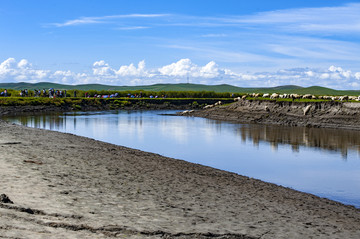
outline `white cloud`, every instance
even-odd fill
[[[360,72],[356,72],[358,73],[355,73],[355,78],[358,80],[360,80]]]
[[[159,19],[156,26],[173,27],[204,27],[209,28],[238,27],[242,28],[247,27],[263,28],[264,26],[269,29],[269,24],[271,31],[278,30],[300,32],[332,33],[333,34],[342,33],[349,34],[360,33],[360,3],[351,3],[340,6],[312,8],[302,8],[288,9],[273,11],[261,12],[251,15],[228,16],[222,17],[193,16],[187,15],[163,14],[133,14],[115,15],[91,17],[80,17],[76,19],[68,20],[62,23],[57,23],[47,24],[58,27],[62,27],[91,24],[107,23],[110,24],[119,24],[116,20],[133,19],[141,19],[145,18],[152,19]],[[218,34],[208,33],[201,36],[206,37],[224,37],[224,34]]]
[[[115,72],[105,61],[101,60],[102,61],[98,61],[93,64],[93,75],[98,76],[114,76],[115,74]]]
[[[114,30],[113,35],[119,34],[130,35],[136,32],[135,37],[130,40],[137,43],[138,49],[134,49],[135,54],[144,50],[154,50],[169,51],[169,48],[186,51],[188,57],[193,59],[214,60],[219,63],[228,63],[237,64],[247,70],[273,70],[297,66],[304,67],[308,65],[326,67],[332,64],[343,65],[347,67],[356,67],[360,59],[360,45],[358,40],[360,33],[360,2],[331,7],[285,9],[274,11],[261,12],[249,15],[239,15],[215,17],[173,14],[131,14],[100,16],[86,16],[73,19],[68,19],[61,22],[47,25],[60,27],[96,25],[93,29],[96,34],[102,34],[102,28]],[[145,35],[138,37],[139,31],[147,28]],[[160,34],[152,29],[163,28]]]
[[[127,27],[119,27],[115,29],[120,30],[134,30],[147,29],[151,27],[143,26],[129,26]]]
[[[205,65],[205,66],[200,68],[199,77],[209,78],[213,78],[217,77],[222,73],[219,69],[217,64],[213,61],[212,61]]]
[[[164,66],[161,68],[159,68],[159,72],[163,75],[179,77],[183,77],[192,72],[193,70],[191,69],[195,67],[194,66],[191,62],[190,59],[182,59],[177,62],[169,65]]]
[[[320,79],[326,79],[330,78],[330,75],[327,73],[323,73],[320,75]]]
[[[210,38],[225,37],[229,36],[226,34],[203,34],[205,35],[201,35],[201,37]]]
[[[344,70],[340,67],[332,66],[330,66],[328,70],[331,72],[341,72]]]
[[[120,66],[117,70],[103,60],[97,61],[93,63],[91,72],[86,72],[78,73],[70,71],[52,71],[44,69],[37,69],[29,62],[25,58],[17,62],[14,58],[10,58],[3,61],[0,65],[0,82],[33,82],[49,81],[58,83],[73,84],[78,84],[97,83],[115,85],[146,85],[160,83],[185,83],[189,77],[190,83],[212,84],[230,84],[243,87],[266,87],[292,84],[306,87],[316,85],[338,89],[352,89],[357,88],[360,84],[360,72],[354,72],[346,70],[341,67],[332,65],[326,69],[318,68],[302,68],[284,69],[273,72],[263,72],[251,73],[235,72],[229,69],[222,68],[213,61],[201,66],[194,63],[189,59],[180,59],[179,61],[154,69],[147,69],[144,59],[136,65],[132,64]]]
[[[138,67],[135,67],[133,63],[127,66],[121,66],[117,72],[116,70],[116,74],[123,77],[130,77],[128,76],[135,77],[151,77],[154,75],[145,69],[146,68],[145,61],[143,60],[138,63]]]
[[[4,74],[9,72],[13,68],[16,66],[16,62],[14,58],[8,58],[8,59],[1,63],[0,66],[0,74]]]
[[[90,17],[81,17],[77,19],[69,20],[62,23],[57,23],[47,24],[47,26],[52,25],[52,26],[61,27],[73,26],[80,25],[97,24],[102,23],[107,23],[107,20],[119,19],[144,18],[156,18],[170,16],[170,14],[125,14],[123,15],[112,15],[108,16]]]
[[[223,18],[223,22],[230,24],[245,24],[260,27],[264,25],[268,26],[271,25],[271,30],[274,31],[275,29],[280,30],[299,32],[316,32],[317,34],[322,33],[343,33],[347,34],[360,33],[360,3],[351,3],[342,6],[313,8],[303,8],[279,10],[275,11],[263,12],[252,15],[227,18]]]
[[[214,78],[218,77],[222,74],[225,74],[218,67],[218,65],[213,61],[209,62],[209,63],[202,67],[192,63],[190,59],[182,59],[177,62],[162,67],[157,70],[164,76],[180,77],[184,77],[205,78]]]
[[[58,27],[72,26],[77,25],[92,24],[97,23],[101,23],[100,21],[94,18],[84,17],[85,18],[81,18],[67,21],[63,23],[54,23],[53,25],[57,26]]]
[[[31,64],[26,60],[24,59],[17,63],[15,59],[13,58],[8,58],[8,59],[1,63],[0,66],[0,81],[11,81],[9,82],[16,81],[24,81],[33,82],[40,81],[46,79],[49,75],[50,71],[46,70],[37,70],[33,69]]]
[[[22,59],[18,64],[17,66],[20,68],[25,69],[32,67],[32,66],[26,59]]]

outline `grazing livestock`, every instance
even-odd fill
[[[349,96],[349,100],[356,101],[358,97],[356,96]]]
[[[202,108],[205,109],[206,109],[214,107],[214,105],[206,105],[206,106]]]
[[[302,99],[312,99],[312,95],[310,94],[306,94],[302,96]]]
[[[323,96],[323,99],[330,100],[332,100],[332,97],[330,96]]]
[[[341,101],[345,101],[349,100],[349,98],[346,94],[345,96],[340,96],[339,99]]]
[[[234,98],[234,101],[240,101],[241,99],[241,97],[236,97],[238,98]]]
[[[186,110],[182,112],[181,111],[180,115],[185,115],[195,112],[194,110]]]
[[[301,97],[301,96],[297,94],[290,94],[289,98],[293,99],[291,100],[300,99]]]
[[[270,99],[277,99],[279,96],[279,94],[275,93],[273,93],[270,97]]]
[[[186,110],[182,112],[181,111],[181,115],[187,114],[189,111],[190,110]]]
[[[262,94],[263,98],[278,99],[278,98],[283,99],[293,99],[291,100],[300,99],[310,99],[314,100],[316,99],[337,101],[335,100],[344,101],[350,101],[348,100],[355,101],[360,101],[360,95],[358,96],[346,96],[348,95],[340,96],[327,96],[329,95],[321,96],[317,96],[310,94],[306,94],[302,95],[291,93],[293,94],[285,94],[287,93],[281,94],[276,93],[268,94],[270,93],[266,93]],[[247,96],[250,96],[256,98],[260,96],[262,95],[260,93],[253,93],[251,94],[246,94],[241,97],[234,98],[234,101],[239,101],[243,99],[243,100],[247,98]]]

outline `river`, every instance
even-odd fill
[[[360,131],[310,128],[269,126],[252,124],[238,124],[193,117],[171,116],[175,111],[106,111],[104,112],[77,112],[7,117],[2,118],[11,122],[27,126],[71,133],[115,144],[155,153],[236,173],[324,197],[360,208]]]

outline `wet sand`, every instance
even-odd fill
[[[360,238],[360,210],[350,206],[235,174],[154,154],[101,142],[95,140],[68,134],[24,127],[0,121],[0,194],[6,194],[13,204],[3,199],[0,203],[0,238]]]

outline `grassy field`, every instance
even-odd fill
[[[110,109],[133,108],[153,108],[157,105],[166,108],[173,106],[185,106],[191,108],[201,108],[209,104],[213,104],[221,100],[224,104],[235,102],[232,98],[161,98],[127,98],[123,97],[119,98],[90,98],[74,97],[58,98],[36,97],[0,97],[0,107],[35,106],[46,106],[68,108],[76,110],[85,110],[90,107],[102,109]]]
[[[0,92],[4,89],[9,89],[18,90],[27,89],[31,91],[35,89],[46,89],[53,88],[57,90],[66,90],[91,91],[89,90],[98,91],[139,91],[154,92],[154,94],[157,92],[204,92],[227,93],[229,94],[234,93],[242,94],[249,93],[290,93],[303,94],[326,95],[360,95],[360,90],[336,90],[319,86],[303,87],[291,85],[282,86],[267,88],[244,88],[225,84],[221,85],[212,85],[190,84],[160,84],[140,86],[113,86],[97,84],[75,85],[65,85],[46,82],[32,84],[30,83],[0,83]]]

